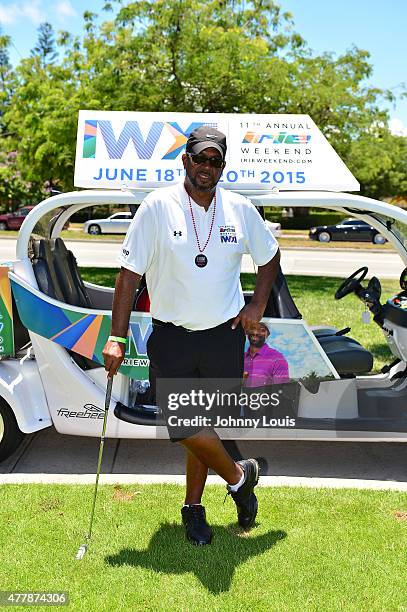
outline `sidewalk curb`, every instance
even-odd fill
[[[356,479],[292,477],[280,476],[262,476],[259,482],[259,487],[295,487],[341,489],[382,490],[389,490],[407,492],[407,482]],[[0,474],[0,485],[31,484],[49,484],[92,485],[95,481],[95,474],[24,474]],[[100,484],[174,484],[185,485],[185,476],[179,475],[118,474],[100,474]],[[218,476],[210,475],[207,480],[208,484],[224,485],[224,481]]]
[[[391,255],[395,255],[395,251],[390,251],[388,250],[384,251],[380,249],[368,249],[349,247],[350,248],[336,247],[325,247],[303,246],[285,246],[280,246],[281,250],[298,250],[309,249],[315,251],[322,252],[351,252],[356,251],[360,253],[387,253]]]

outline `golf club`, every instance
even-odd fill
[[[90,542],[93,523],[97,492],[99,479],[103,453],[107,419],[110,403],[113,381],[113,377],[108,377],[106,390],[104,416],[100,443],[99,454],[93,501],[90,519],[89,529],[84,542],[79,548],[75,558],[80,561],[87,551]]]

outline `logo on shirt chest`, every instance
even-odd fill
[[[220,238],[221,243],[237,243],[236,230],[235,226],[231,225],[226,225],[224,226],[219,226],[219,230]]]
[[[174,230],[173,232],[173,236],[176,237],[181,237],[182,235],[182,231],[180,231]]]

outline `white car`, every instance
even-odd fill
[[[131,212],[117,212],[105,219],[92,219],[84,223],[83,230],[84,232],[92,235],[107,234],[126,234],[132,218]]]
[[[268,227],[272,232],[275,237],[281,237],[281,225],[280,223],[272,222],[268,220],[266,220],[266,224]]]
[[[125,234],[130,224],[132,216],[130,212],[117,212],[105,219],[92,219],[84,223],[83,230],[84,232],[92,235],[109,234]],[[267,225],[275,237],[281,237],[281,223],[276,223],[266,220]]]

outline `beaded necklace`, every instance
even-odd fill
[[[190,197],[187,191],[190,211],[193,225],[199,253],[195,258],[195,262],[196,266],[201,268],[206,266],[208,262],[207,256],[203,254],[208,244],[211,237],[214,221],[216,210],[216,191],[213,198],[214,205],[211,222],[210,228],[209,232],[208,237],[202,249],[200,243],[193,212],[191,201]]]

